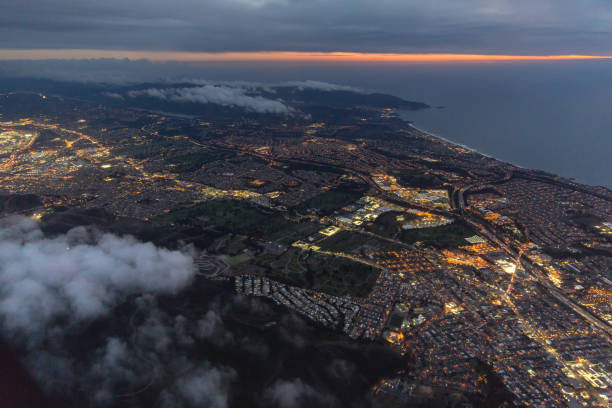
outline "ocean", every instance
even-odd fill
[[[445,108],[406,113],[401,116],[412,121],[417,128],[470,147],[482,153],[525,167],[546,170],[588,184],[612,187],[612,63],[591,63],[583,64],[560,64],[496,66],[475,67],[451,74],[440,72],[439,83],[431,75],[428,88],[419,93],[428,103]]]

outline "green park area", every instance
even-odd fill
[[[171,165],[174,172],[181,173],[188,173],[200,169],[203,165],[213,161],[226,159],[234,154],[220,151],[190,151],[192,152],[180,153],[175,153],[167,156],[166,160]]]
[[[316,209],[320,215],[325,215],[331,214],[335,210],[339,209],[356,201],[361,197],[361,195],[353,192],[337,191],[327,191],[301,203],[294,209],[299,213],[305,214],[308,209]]]
[[[317,243],[324,250],[332,252],[339,252],[347,254],[366,254],[370,252],[387,251],[400,251],[402,247],[392,242],[384,240],[378,237],[354,231],[343,230]]]
[[[211,226],[220,231],[249,236],[262,239],[284,243],[290,243],[317,230],[318,226],[308,222],[293,222],[286,219],[282,213],[276,212],[264,212],[248,202],[233,200],[210,200],[193,206],[181,208],[160,216],[157,220],[182,224]]]
[[[267,269],[267,275],[271,278],[296,286],[318,290],[332,295],[343,296],[347,295],[365,297],[371,290],[379,274],[379,270],[371,266],[340,257],[312,252],[305,252],[295,248],[291,248],[280,256],[266,255],[258,257],[255,263]]]
[[[438,227],[417,229],[402,230],[398,237],[400,241],[410,244],[417,244],[423,246],[431,246],[439,248],[452,248],[467,244],[464,237],[474,236],[475,232],[462,222],[456,222],[451,224]]]
[[[417,218],[417,216],[409,213],[394,211],[390,211],[381,215],[370,225],[366,227],[367,231],[371,232],[384,237],[395,239],[402,233],[402,225],[406,222]],[[401,214],[403,221],[398,221],[397,218]]]

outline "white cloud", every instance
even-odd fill
[[[272,386],[265,390],[263,395],[265,403],[281,408],[292,408],[313,406],[328,407],[335,406],[333,397],[319,392],[298,378],[292,381],[284,380],[277,380]]]
[[[5,333],[25,337],[30,343],[41,341],[47,330],[60,319],[75,323],[103,316],[129,295],[142,293],[173,294],[186,287],[194,277],[195,269],[192,256],[188,252],[172,251],[139,241],[129,236],[122,237],[98,232],[79,227],[54,238],[45,238],[36,222],[23,217],[12,217],[0,221],[0,322]]]
[[[280,85],[291,86],[297,87],[299,90],[310,89],[325,91],[347,91],[357,93],[367,93],[362,89],[358,88],[349,86],[330,83],[326,82],[310,80],[300,81],[286,82]]]
[[[228,369],[207,368],[201,367],[189,373],[184,377],[178,379],[176,383],[176,395],[187,403],[185,406],[193,406],[215,408],[226,408],[228,404],[228,394],[229,382],[236,377],[235,371]]]
[[[234,339],[231,333],[225,330],[221,316],[213,310],[209,310],[197,323],[197,328],[195,334],[198,339],[210,341],[213,344],[217,346],[231,345],[234,343]]]
[[[114,99],[118,99],[123,100],[124,98],[123,96],[117,93],[111,92],[104,92],[103,95]]]
[[[202,85],[204,86],[179,88],[152,88],[128,92],[128,97],[138,97],[143,96],[165,100],[178,102],[207,103],[218,104],[224,106],[232,106],[241,108],[260,113],[289,114],[292,110],[289,106],[285,105],[282,101],[269,99],[258,95],[249,95],[247,90],[243,88],[217,85]]]

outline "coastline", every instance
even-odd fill
[[[486,153],[479,151],[476,149],[464,144],[456,142],[447,138],[427,130],[422,129],[415,126],[413,121],[401,117],[401,112],[397,112],[399,118],[408,124],[408,126],[414,129],[435,139],[437,139],[449,144],[460,147],[488,158],[496,160],[500,162],[508,164],[516,167],[522,169],[530,169],[519,164],[510,162]]]
[[[565,179],[569,182],[583,185],[591,187],[601,187],[612,191],[612,186],[602,182],[592,181],[589,182],[581,177],[571,174],[560,174],[557,169],[546,169],[539,167],[534,167],[522,165],[510,160],[503,159],[490,154],[485,153],[469,146],[452,140],[428,130],[420,128],[416,125],[410,111],[406,111],[396,110],[395,112],[399,119],[403,120],[411,128],[434,139],[448,143],[454,146],[460,147],[483,156],[515,167],[524,170],[528,170],[539,171]]]
[[[490,158],[498,160],[500,159],[485,153],[479,151],[467,145],[456,142],[434,133],[433,132],[416,127],[413,123],[409,123],[410,127],[433,138],[438,139],[453,145],[458,146],[465,149],[484,156]]]
[[[479,151],[469,146],[456,142],[434,133],[417,127],[411,122],[408,122],[408,125],[412,128],[433,138],[443,141],[452,145],[457,146],[486,157],[492,159],[523,169],[529,169],[525,167],[518,164],[509,162],[501,159],[492,155]]]
[[[409,115],[413,112],[409,110],[395,109],[394,112],[398,118],[408,124],[412,128],[433,138],[441,140],[452,145],[461,147],[468,150],[496,160],[501,160],[493,156],[479,151],[469,146],[453,141],[442,136],[434,133],[431,131],[425,130],[415,126],[414,121],[403,116]]]
[[[396,111],[399,118],[408,124],[408,126],[412,128],[433,138],[441,140],[445,142],[465,149],[492,159],[503,161],[489,154],[481,152],[471,147],[464,144],[453,141],[442,136],[434,133],[430,131],[415,126],[413,120],[408,120],[402,117],[402,112]],[[516,167],[521,167],[520,165]]]
[[[432,138],[437,139],[455,146],[457,146],[486,157],[515,167],[521,169],[528,170],[541,171],[564,179],[572,183],[592,187],[602,187],[611,191],[610,187],[588,183],[580,179],[567,177],[547,170],[537,169],[522,166],[518,164],[503,160],[494,156],[481,152],[464,144],[458,143],[429,131],[418,128],[411,121],[403,120],[412,128]]]

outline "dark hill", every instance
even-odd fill
[[[313,89],[304,89],[297,87],[277,87],[276,90],[276,95],[287,101],[301,103],[305,105],[325,106],[337,108],[353,108],[357,106],[364,106],[374,108],[400,108],[410,110],[428,109],[429,105],[419,102],[408,101],[395,96],[378,93],[361,93],[342,90],[332,90],[332,91]]]
[[[42,202],[39,197],[33,194],[15,194],[11,195],[0,195],[0,210],[4,211],[8,213],[24,211],[41,206]]]

